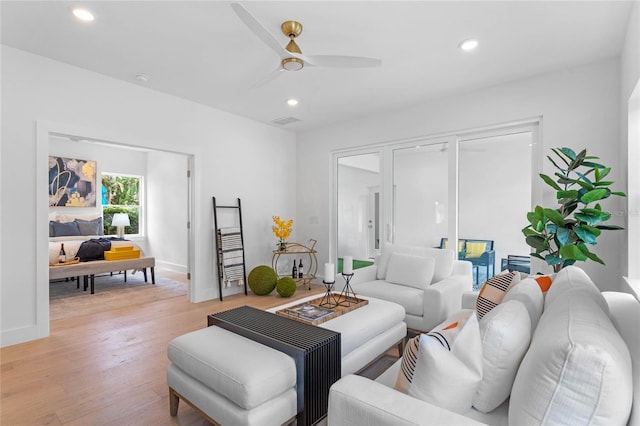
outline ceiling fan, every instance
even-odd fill
[[[360,68],[377,67],[381,65],[381,60],[373,58],[351,56],[333,55],[303,55],[301,50],[295,40],[301,33],[303,28],[302,24],[296,21],[286,21],[282,23],[281,28],[283,34],[289,38],[289,42],[286,46],[282,46],[275,36],[270,33],[256,18],[251,15],[245,7],[238,3],[232,3],[231,6],[235,12],[250,30],[268,46],[278,54],[281,59],[281,61],[278,67],[267,80],[275,77],[281,71],[299,71],[305,66],[341,68]]]

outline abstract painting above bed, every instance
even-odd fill
[[[96,207],[96,161],[75,159],[55,156],[49,156],[48,182],[49,206],[54,207]]]

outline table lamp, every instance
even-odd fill
[[[117,235],[120,239],[124,237],[124,226],[130,226],[130,222],[129,217],[127,213],[114,213],[111,225],[117,227]]]

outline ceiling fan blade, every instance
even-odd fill
[[[285,71],[282,67],[279,66],[266,76],[260,80],[257,81],[250,86],[250,89],[256,89],[265,85],[273,80],[279,76]]]
[[[322,67],[345,68],[362,68],[377,67],[381,66],[382,62],[380,59],[363,57],[332,55],[309,55],[311,56],[302,55],[301,57],[307,65]]]
[[[231,6],[238,16],[253,33],[282,58],[284,58],[291,55],[263,25],[247,11],[248,10],[238,3],[232,3]]]

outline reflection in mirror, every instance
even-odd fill
[[[532,171],[532,132],[523,132],[461,141],[459,147],[459,238],[493,240],[494,253],[489,265],[479,261],[474,263],[474,287],[477,288],[490,277],[501,270],[501,260],[509,255],[528,255],[530,251],[521,232],[527,222],[526,217],[531,205]]]
[[[353,256],[354,269],[369,264],[379,252],[381,242],[380,193],[380,155],[376,153],[347,156],[338,158],[337,171],[337,242],[338,272],[342,272],[342,261],[345,256]]]
[[[394,201],[393,205],[394,243],[406,245],[415,245],[431,247],[439,246],[440,239],[447,236],[448,160],[448,144],[444,142],[430,145],[420,145],[393,150],[393,181]]]

